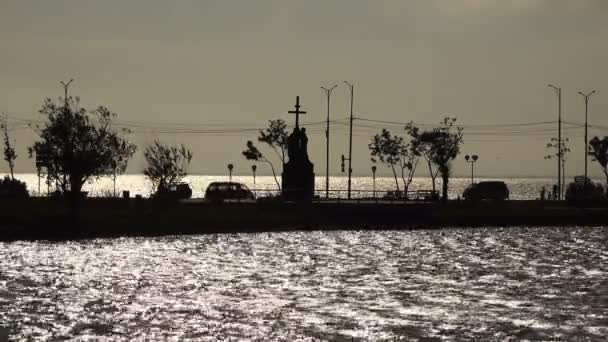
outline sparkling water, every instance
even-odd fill
[[[106,239],[59,243],[37,242],[0,243],[0,329],[16,340],[54,341],[59,340],[174,341],[259,340],[288,341],[415,340],[421,336],[450,341],[557,340],[605,341],[608,331],[608,228],[513,227],[509,228],[421,230],[417,231],[357,231],[303,232]]]

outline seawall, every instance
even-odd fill
[[[608,225],[608,207],[604,204],[600,206],[580,208],[561,202],[519,201],[491,202],[474,204],[465,202],[433,203],[405,203],[343,202],[298,204],[294,203],[192,203],[166,202],[144,199],[111,199],[95,198],[82,201],[77,217],[71,215],[64,202],[43,198],[34,198],[25,200],[0,200],[0,240],[72,239],[125,236],[154,236],[161,235],[281,231],[299,230],[374,229],[429,229],[445,227],[512,226],[589,226]]]

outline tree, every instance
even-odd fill
[[[4,160],[8,163],[10,172],[10,179],[14,181],[14,172],[15,162],[17,155],[14,149],[11,144],[11,140],[9,135],[8,120],[8,116],[4,114],[0,118],[0,129],[2,129],[3,136],[4,140]]]
[[[287,126],[284,120],[280,119],[275,120],[269,120],[269,127],[264,130],[266,131],[260,131],[260,134],[258,138],[258,142],[263,142],[269,145],[273,150],[279,158],[284,165],[286,162],[288,139],[289,135],[287,131]]]
[[[566,188],[565,183],[565,171],[566,157],[567,153],[571,152],[570,148],[567,145],[570,139],[566,138],[562,139],[561,147],[558,142],[558,138],[551,138],[549,143],[547,143],[546,147],[551,150],[556,150],[545,157],[545,159],[551,159],[560,157],[560,151],[561,153],[561,160],[562,158],[561,167],[561,173],[562,195]]]
[[[125,172],[128,165],[128,161],[133,155],[136,151],[137,147],[133,144],[129,142],[124,140],[120,141],[115,139],[109,147],[114,151],[112,153],[113,157],[111,161],[111,175],[113,182],[113,193],[116,198],[116,183],[117,175]]]
[[[30,158],[36,155],[45,155],[48,178],[59,185],[63,193],[71,194],[74,205],[79,197],[83,186],[89,180],[111,173],[114,166],[113,161],[119,158],[128,159],[131,155],[128,149],[117,149],[113,146],[133,146],[118,132],[112,128],[112,121],[118,116],[107,108],[102,106],[88,111],[77,106],[79,99],[67,95],[62,101],[57,103],[47,98],[39,112],[47,118],[47,122],[35,128],[40,138],[29,150]]]
[[[600,167],[606,178],[606,190],[608,196],[608,135],[601,139],[597,136],[589,141],[590,149],[589,155],[593,156],[593,160],[597,162]]]
[[[381,133],[374,136],[371,142],[368,146],[370,150],[372,163],[375,163],[379,161],[388,165],[391,169],[393,173],[397,192],[400,192],[395,165],[400,164],[403,146],[403,138],[397,136],[393,136],[387,129],[382,129]]]
[[[429,169],[432,174],[431,162],[437,167],[437,172],[442,176],[442,200],[447,203],[448,197],[448,184],[451,173],[451,161],[455,159],[460,152],[460,146],[463,141],[463,128],[454,126],[457,119],[455,118],[446,117],[440,122],[439,126],[431,131],[425,131],[421,133],[416,129],[414,142],[412,143],[416,146],[414,151],[423,155],[429,163]]]
[[[154,141],[152,145],[147,146],[144,152],[144,157],[148,166],[143,171],[144,175],[150,179],[157,194],[160,195],[169,190],[173,186],[177,184],[181,179],[187,175],[187,169],[192,159],[193,155],[183,144],[179,146],[173,146],[165,145],[158,141]]]
[[[408,196],[409,188],[413,180],[413,177],[415,173],[419,159],[419,157],[414,153],[412,149],[411,144],[403,144],[401,151],[400,161],[401,173],[401,177],[403,182],[404,192],[406,199]],[[405,173],[407,169],[407,174]]]
[[[432,189],[434,193],[436,190],[436,179],[438,175],[439,169],[433,169],[432,150],[433,145],[430,141],[424,140],[420,137],[422,133],[418,127],[414,126],[412,121],[405,126],[405,130],[411,138],[411,145],[410,150],[412,155],[416,157],[422,156],[426,163],[428,168],[430,179],[431,177]]]
[[[273,175],[275,181],[280,192],[281,187],[279,182],[277,178],[274,166],[270,160],[265,157],[253,143],[252,141],[247,141],[246,146],[246,150],[242,151],[242,155],[243,154],[247,160],[253,160],[268,163],[271,168]]]
[[[268,144],[272,149],[280,160],[283,165],[287,162],[288,150],[288,139],[289,135],[285,121],[281,119],[277,119],[275,120],[269,120],[269,127],[259,133],[258,141]],[[246,150],[242,151],[247,160],[253,160],[268,163],[271,168],[272,173],[279,190],[282,190],[278,180],[274,166],[270,159],[265,156],[253,143],[252,141],[247,141],[246,146]]]

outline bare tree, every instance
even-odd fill
[[[287,126],[284,120],[280,119],[275,120],[269,120],[269,127],[259,133],[258,142],[263,142],[269,145],[273,150],[279,158],[284,165],[286,163],[288,139],[289,135],[287,131]]]
[[[0,118],[0,129],[2,129],[3,136],[4,140],[4,160],[8,163],[9,167],[11,180],[14,180],[14,175],[15,161],[17,157],[15,150],[12,146],[10,136],[9,137],[8,116],[4,112]]]
[[[242,155],[243,154],[247,160],[253,160],[268,163],[271,168],[273,175],[275,181],[280,192],[281,186],[278,180],[273,163],[260,152],[258,148],[254,145],[252,141],[247,141],[246,146],[246,150],[242,151]]]

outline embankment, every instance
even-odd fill
[[[64,202],[42,198],[35,198],[26,200],[0,200],[0,240],[71,239],[100,237],[251,232],[300,230],[369,229],[406,229],[452,227],[513,226],[517,225],[536,226],[540,225],[555,226],[608,225],[608,210],[606,206],[579,208],[556,202],[526,201],[512,201],[474,204],[462,202],[438,203],[310,203],[306,204],[284,203],[228,203],[220,204],[163,202],[143,199],[87,199],[82,202],[77,217],[70,215]]]

